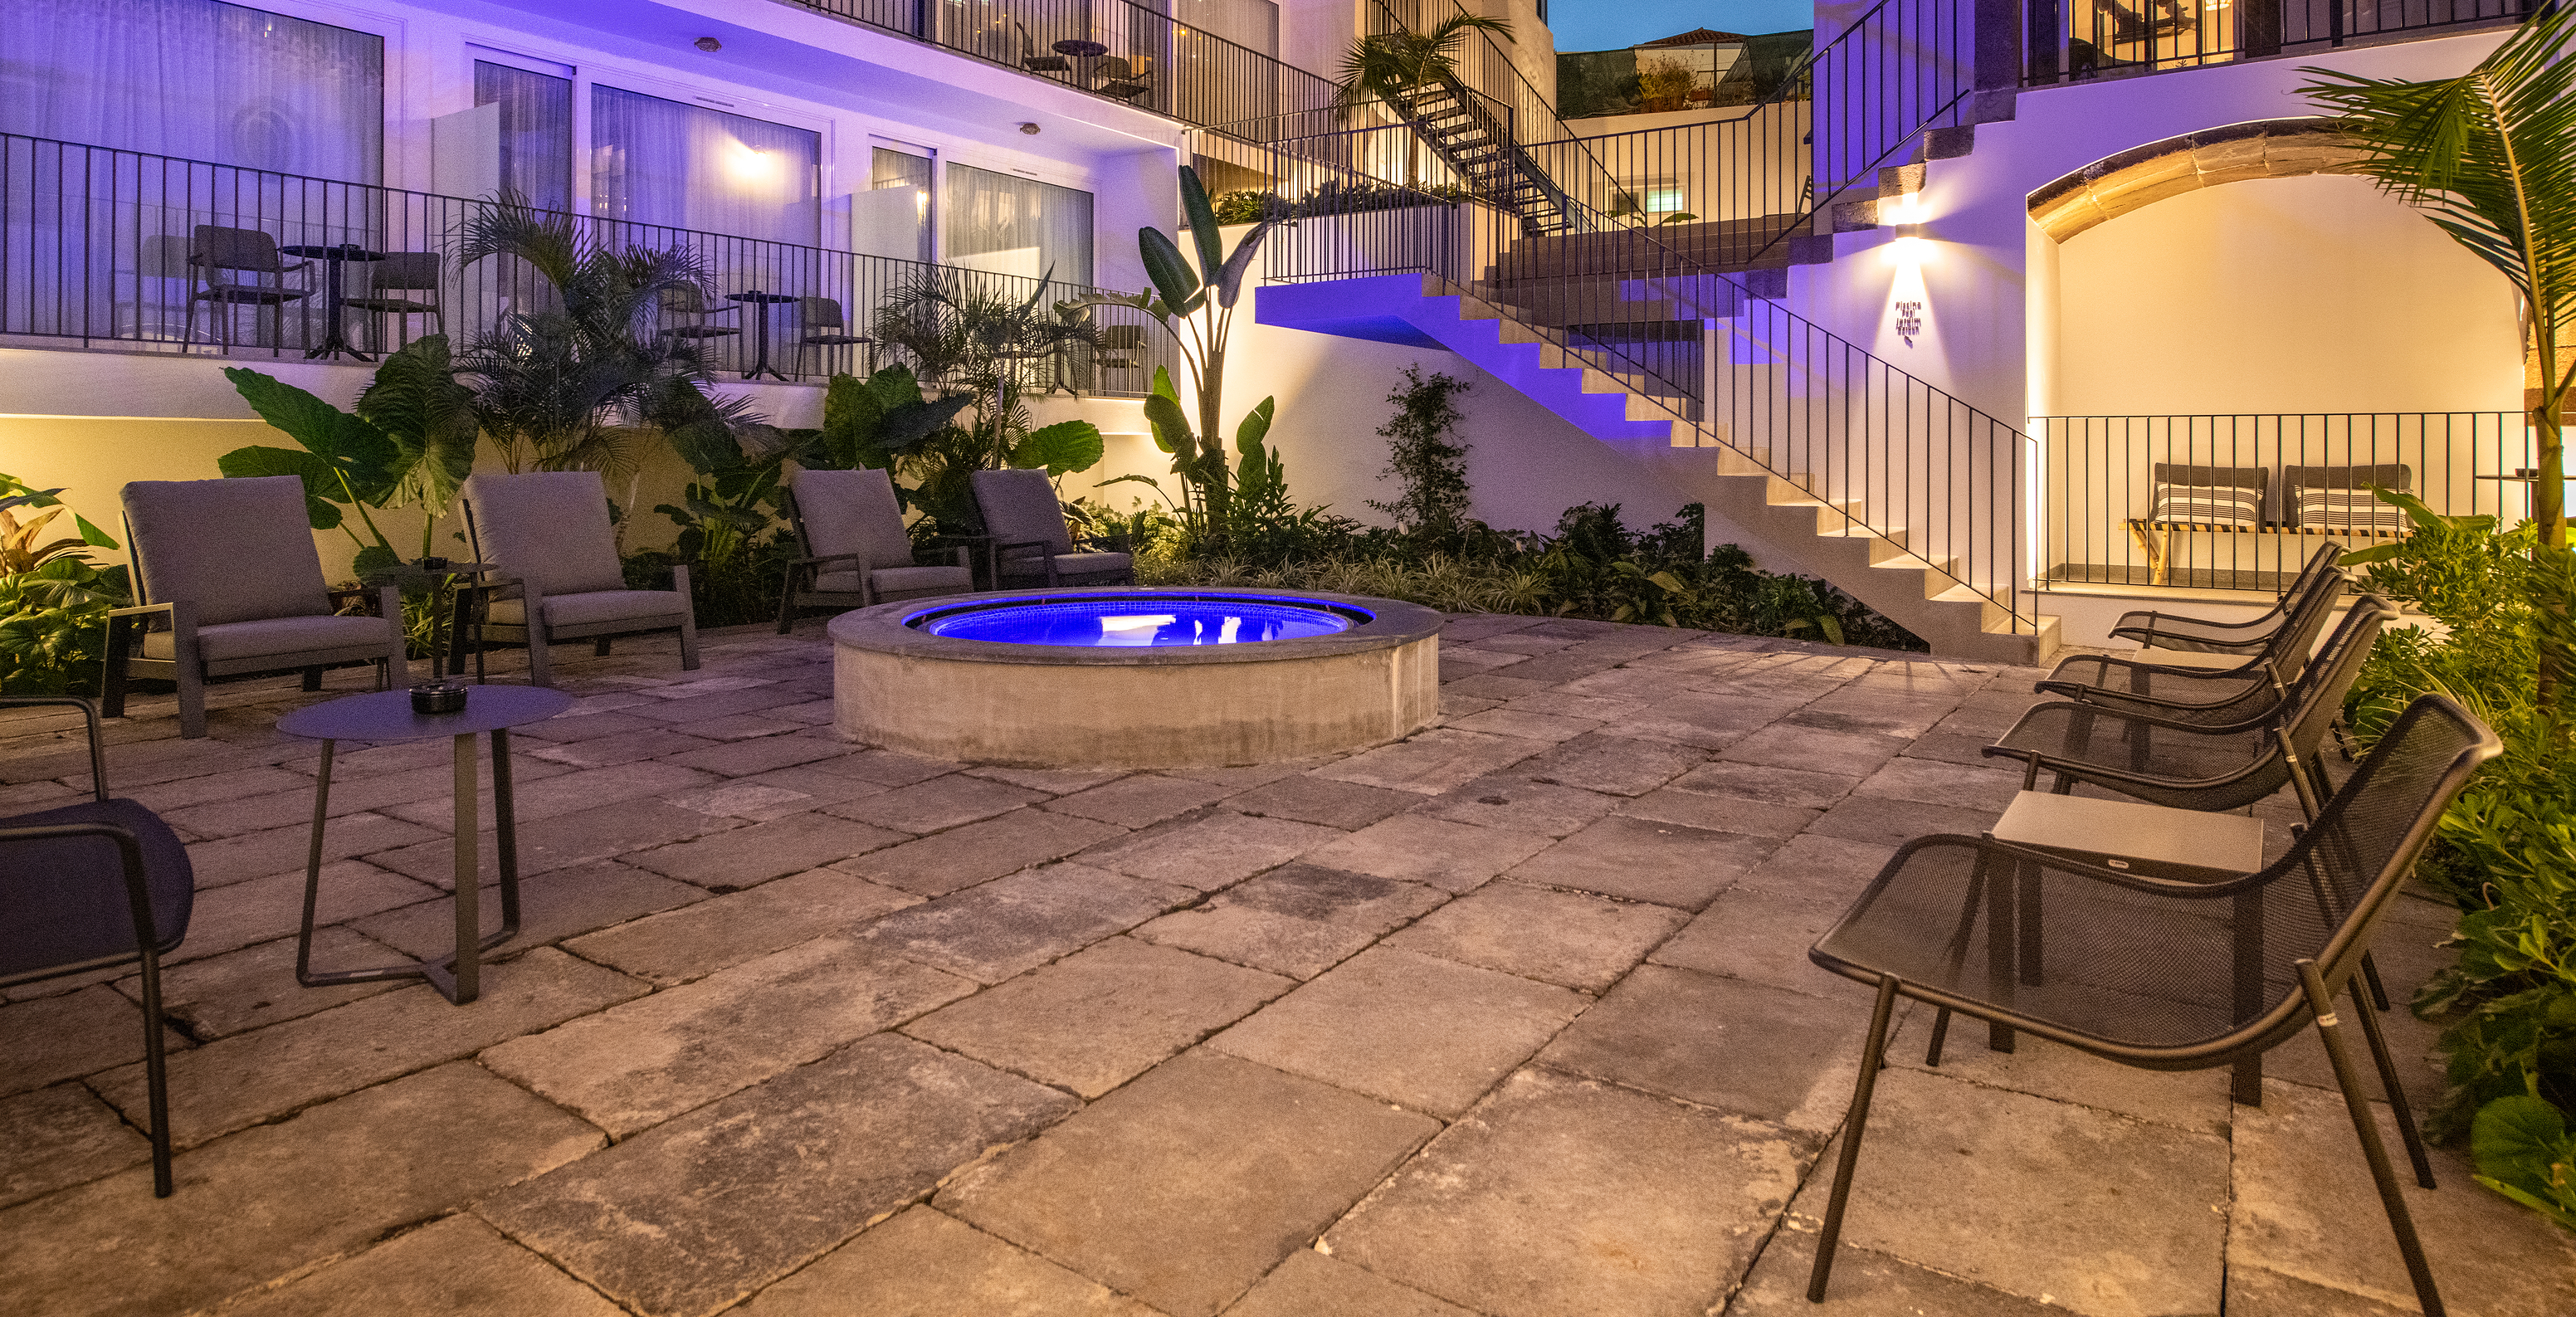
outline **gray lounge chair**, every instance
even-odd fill
[[[697,670],[699,659],[687,566],[675,565],[671,591],[640,591],[626,588],[601,477],[596,472],[544,472],[516,475],[477,474],[466,481],[463,496],[477,557],[501,570],[500,584],[479,589],[482,632],[487,638],[529,647],[531,683],[550,686],[549,643],[592,638],[598,654],[607,655],[612,636],[678,629],[684,670]]]
[[[956,548],[954,565],[915,565],[914,551],[889,474],[882,469],[812,470],[798,472],[784,495],[785,510],[800,547],[800,555],[789,563],[777,628],[781,635],[791,631],[797,609],[810,607],[861,608],[892,600],[968,592],[975,586],[967,547]]]
[[[305,690],[319,690],[322,669],[364,662],[378,665],[380,690],[408,684],[398,588],[329,590],[325,583],[299,476],[129,483],[121,490],[138,605],[110,611],[103,703],[106,716],[122,717],[129,678],[139,676],[177,682],[183,738],[205,737],[204,684],[222,678],[302,670]],[[338,606],[372,595],[379,615],[340,615]]]
[[[970,476],[971,489],[987,535],[988,574],[996,587],[1036,584],[1052,587],[1064,584],[1133,584],[1133,558],[1123,542],[1117,542],[1116,551],[1078,550],[1052,484],[1044,471],[1031,469],[979,470]]]

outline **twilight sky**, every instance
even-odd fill
[[[1558,50],[1567,51],[1616,49],[1702,27],[1750,34],[1801,29],[1813,26],[1813,0],[1550,0],[1549,24]]]

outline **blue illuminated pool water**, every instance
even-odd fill
[[[1015,644],[1094,647],[1153,647],[1240,644],[1337,634],[1369,620],[1365,614],[1319,602],[1215,596],[1134,596],[1008,601],[929,611],[907,619],[907,624],[941,637]]]

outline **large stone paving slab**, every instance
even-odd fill
[[[1534,885],[1561,887],[1691,910],[1702,908],[1778,846],[1777,839],[1709,831],[1644,819],[1611,815],[1509,871],[1511,877]]]
[[[1180,884],[1206,891],[1222,888],[1342,838],[1346,834],[1329,827],[1280,818],[1255,817],[1220,810],[1186,819],[1091,849],[1080,856],[1083,863],[1153,881]]]
[[[572,1022],[541,1034],[513,1039],[481,1053],[484,1064],[622,1138],[817,1058],[856,1038],[894,1025],[973,991],[973,983],[839,936],[802,944]]]
[[[1415,813],[1479,826],[1565,837],[1600,818],[1622,803],[1621,797],[1569,786],[1537,782],[1521,774],[1529,769],[1527,764],[1509,774],[1488,775],[1418,804]]]
[[[1287,865],[1230,888],[1197,905],[1168,914],[1135,930],[1135,937],[1302,979],[1311,978],[1366,947],[1381,935],[1448,899],[1445,893],[1428,886],[1298,863]]]
[[[1879,1317],[1883,1314],[1902,1314],[1906,1317],[2062,1317],[2064,1309],[1959,1279],[1846,1244],[1837,1249],[1825,1303],[1812,1305],[1806,1297],[1818,1235],[1813,1223],[1791,1217],[1773,1236],[1726,1311],[1746,1317]],[[2268,1317],[2292,1317],[2278,1309],[2258,1307],[2246,1311]]]
[[[520,934],[490,954],[505,956],[706,899],[706,890],[614,861],[603,860],[530,877],[522,881]],[[453,953],[455,940],[453,904],[443,900],[423,903],[356,921],[351,927],[414,958],[438,958]],[[479,914],[486,934],[500,930],[502,915],[497,876],[488,876],[480,895]]]
[[[827,867],[775,880],[740,893],[632,922],[573,940],[566,947],[576,954],[664,986],[685,982],[764,954],[827,935],[852,932],[874,918],[921,902],[922,898]]]
[[[1228,807],[1238,813],[1295,820],[1353,831],[1420,804],[1419,794],[1368,786],[1300,773],[1247,790],[1229,800]]]
[[[871,1229],[810,1267],[769,1288],[742,1311],[749,1317],[1080,1317],[1155,1317],[1152,1311],[1085,1278],[926,1207],[914,1207]]]
[[[1843,1119],[1868,1020],[1851,1002],[1819,1000],[1755,984],[1651,965],[1637,970],[1538,1055],[1545,1064],[1770,1122],[1820,1142]]]
[[[858,936],[890,951],[989,984],[998,983],[1192,900],[1197,894],[1187,887],[1148,882],[1078,864],[1061,864],[1026,872],[899,911],[868,926]]]
[[[940,896],[1034,865],[1059,859],[1121,833],[1114,825],[1043,810],[1025,808],[841,863],[833,866],[921,896]]]
[[[1353,958],[1211,1041],[1211,1048],[1419,1110],[1454,1116],[1537,1049],[1589,1004],[1573,991],[1396,949],[1376,949]]]
[[[1397,743],[1366,751],[1319,770],[1317,775],[1338,780],[1429,795],[1443,792],[1488,773],[1498,771],[1551,748],[1548,742],[1439,727]]]
[[[415,1230],[282,1288],[225,1310],[226,1317],[372,1317],[376,1314],[483,1314],[542,1313],[550,1317],[619,1317],[620,1309],[529,1251],[499,1236],[490,1226],[470,1214],[458,1214]]]
[[[895,1035],[878,1035],[583,1161],[493,1196],[477,1209],[506,1232],[633,1310],[651,1317],[692,1317],[722,1309],[857,1235],[871,1220],[919,1196],[989,1147],[1022,1139],[1073,1110],[1071,1097]]]
[[[1526,858],[1548,848],[1552,840],[1543,833],[1496,829],[1418,814],[1398,814],[1308,853],[1307,862],[1320,866],[1431,886],[1456,894],[1469,891]]]
[[[864,855],[902,842],[902,833],[822,813],[800,813],[633,855],[632,864],[704,887],[738,888]]]
[[[461,1207],[482,1194],[570,1162],[602,1144],[598,1131],[469,1063],[403,1078],[304,1112],[292,1120],[252,1129],[177,1158],[175,1197],[154,1199],[147,1165],[0,1213],[0,1289],[19,1310],[55,1317],[153,1317],[194,1310],[287,1276],[305,1266],[363,1246],[387,1230]]]
[[[65,1083],[0,1100],[0,1207],[5,1207],[133,1165],[151,1155],[148,1141],[79,1083]]]
[[[1043,793],[975,776],[952,774],[825,807],[830,814],[906,834],[923,835],[991,817],[1048,798]]]
[[[1805,1160],[1799,1147],[1768,1126],[1601,1083],[1537,1070],[1514,1074],[1492,1100],[1443,1134],[1325,1237],[1336,1257],[1465,1307],[1503,1317],[1697,1316],[1711,1309],[1753,1256],[1796,1186]]]
[[[1141,1072],[1294,987],[1291,979],[1125,938],[1114,938],[913,1021],[904,1031],[933,1044],[1077,1093],[1088,1100],[1100,1097]]]
[[[1026,1145],[958,1176],[935,1199],[939,1208],[1176,1317],[1212,1317],[1293,1251],[1303,1247],[1440,1127],[1432,1118],[1202,1049],[1172,1060]]]
[[[1226,1317],[1308,1317],[1313,1314],[1332,1314],[1336,1317],[1475,1317],[1469,1311],[1336,1260],[1310,1248],[1294,1252],[1237,1303],[1226,1310]]]
[[[1504,881],[1485,885],[1387,938],[1385,945],[1592,992],[1605,990],[1689,918],[1681,912],[1650,904],[1618,902]]]
[[[145,1046],[141,1009],[110,987],[100,983],[69,994],[18,1002],[0,1008],[0,1053],[10,1060],[0,1074],[0,1096],[40,1088],[68,1078],[95,1073],[143,1057]],[[173,1053],[187,1049],[187,1040],[173,1032],[164,1035]]]

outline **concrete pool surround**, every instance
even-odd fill
[[[1399,601],[1318,593],[1216,588],[1158,589],[1112,586],[998,592],[884,604],[843,614],[827,627],[834,646],[836,727],[841,736],[934,758],[1065,768],[1181,768],[1277,762],[1390,742],[1427,727],[1437,717],[1439,612]],[[1097,602],[1121,617],[1153,616],[1159,604],[1218,603],[1316,608],[1350,624],[1329,634],[1243,643],[1014,644],[934,634],[926,625],[939,618],[1009,606]]]

